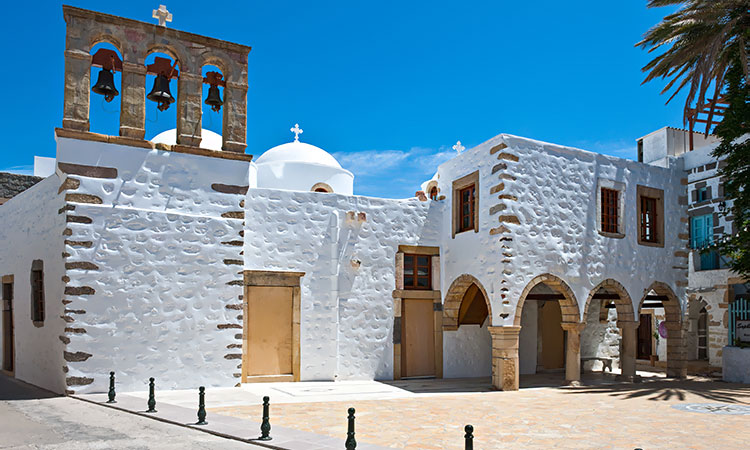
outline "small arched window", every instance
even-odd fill
[[[331,186],[325,183],[319,182],[321,183],[316,183],[311,189],[312,192],[325,193],[332,193],[334,192]]]
[[[431,200],[435,201],[438,200],[438,190],[436,186],[434,186],[430,189],[429,194],[429,196]]]

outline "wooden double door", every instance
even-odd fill
[[[13,308],[13,283],[2,282],[2,308],[3,334],[2,338],[3,354],[2,369],[7,372],[12,374],[14,371],[14,331]]]
[[[436,377],[435,332],[435,316],[432,299],[410,299],[404,298],[402,302],[401,329],[401,364],[402,378],[409,377]]]
[[[249,377],[283,375],[293,376],[293,296],[294,288],[285,286],[248,286],[245,291],[247,298],[245,318],[246,341],[243,354],[244,382]]]
[[[640,314],[639,323],[637,335],[638,339],[637,346],[637,359],[649,359],[653,352],[652,338],[653,334],[652,329],[652,318],[651,314]]]

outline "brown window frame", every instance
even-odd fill
[[[643,242],[654,243],[659,243],[659,238],[657,231],[658,198],[646,196],[639,196],[641,216],[640,219],[640,225],[641,239]]]
[[[31,289],[31,303],[32,311],[31,318],[34,323],[43,323],[45,319],[45,306],[44,283],[44,277],[43,262],[40,260],[33,261],[30,275]]]
[[[475,198],[476,186],[473,184],[463,188],[458,191],[459,198],[458,225],[458,232],[462,232],[472,230],[475,228],[474,218],[475,208]],[[464,192],[469,192],[469,196],[467,200],[464,199]],[[464,206],[468,204],[468,212],[464,212]],[[464,225],[464,219],[468,219],[468,223]]]
[[[430,255],[404,253],[404,269],[403,273],[404,285],[404,290],[432,290],[432,270],[431,272],[432,258]],[[419,268],[426,268],[426,275],[419,275]],[[419,286],[419,279],[426,279],[426,286]],[[419,258],[426,258],[426,264],[419,264]],[[411,283],[407,284],[409,279],[411,279]],[[409,269],[411,269],[411,274],[408,274]]]
[[[619,197],[620,193],[618,190],[609,188],[601,187],[601,232],[616,234],[619,233],[618,225],[619,223]]]

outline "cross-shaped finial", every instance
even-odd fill
[[[166,22],[172,22],[172,15],[167,9],[165,5],[160,5],[158,9],[153,10],[152,17],[158,20],[160,26],[166,27]]]
[[[303,133],[303,131],[299,126],[298,124],[295,124],[295,126],[289,130],[295,134],[295,142],[298,142],[299,140],[299,135]]]
[[[465,147],[462,145],[460,139],[456,144],[452,146],[453,150],[460,154],[461,152],[465,150]]]

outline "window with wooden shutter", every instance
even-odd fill
[[[474,210],[476,206],[475,203],[475,185],[471,185],[465,188],[464,188],[459,191],[460,204],[459,213],[460,214],[459,221],[459,232],[474,230]]]
[[[619,191],[613,189],[601,188],[601,223],[602,231],[608,233],[618,233],[618,224],[619,216],[618,218],[619,200],[618,202]]]
[[[43,322],[45,318],[44,279],[43,270],[43,262],[40,260],[36,260],[32,262],[31,279],[31,293],[32,315],[32,321],[37,322]]]
[[[431,257],[427,255],[409,254],[404,254],[404,289],[422,289],[427,290],[431,289]]]
[[[654,243],[659,241],[658,240],[656,229],[657,213],[657,199],[649,197],[640,197],[641,205],[641,240],[645,242],[650,242]]]

